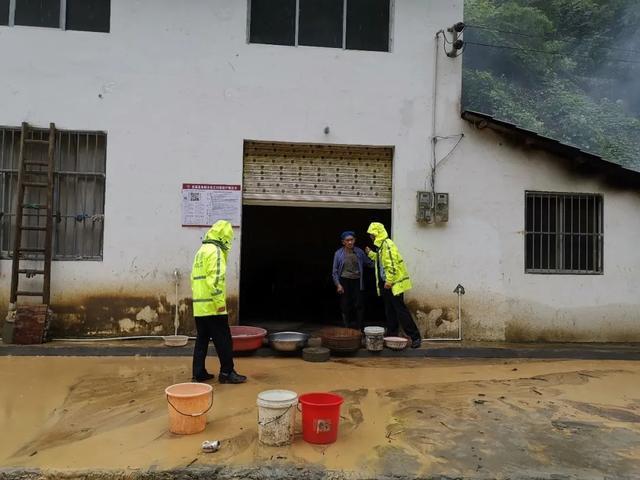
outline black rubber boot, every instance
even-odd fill
[[[248,377],[241,375],[234,371],[228,374],[219,373],[219,384],[238,384],[245,383]]]

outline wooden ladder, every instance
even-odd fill
[[[50,303],[51,270],[52,252],[53,222],[54,157],[56,136],[55,123],[50,123],[48,134],[48,139],[37,138],[33,129],[26,123],[22,123],[19,155],[18,178],[16,197],[16,220],[14,236],[10,298],[10,302],[15,308],[18,298],[26,296],[37,297],[42,297],[42,303],[46,305]],[[28,277],[43,275],[42,291],[20,290],[20,279],[24,276]],[[23,233],[28,231],[45,232],[44,245],[32,246],[23,246]],[[29,222],[25,222],[24,210],[40,211],[46,210],[46,225],[33,225]],[[35,189],[46,189],[46,204],[32,204],[26,202],[27,192]],[[48,146],[47,162],[35,161],[37,153],[34,149],[38,147]],[[32,261],[42,260],[43,264],[42,268],[21,268],[21,261]],[[37,258],[24,258],[26,254],[36,254]],[[37,235],[40,240],[42,235]]]

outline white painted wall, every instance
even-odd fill
[[[399,173],[411,162],[423,162],[423,146],[427,142],[433,38],[435,31],[462,18],[462,1],[402,0],[395,2],[392,53],[351,51],[323,48],[247,44],[247,2],[190,0],[179,5],[167,0],[112,0],[111,34],[104,34],[21,27],[0,27],[0,60],[4,66],[0,82],[0,124],[19,125],[23,120],[40,126],[54,120],[59,128],[108,131],[104,262],[56,262],[53,267],[54,303],[73,303],[96,293],[118,295],[173,295],[171,271],[176,267],[187,273],[203,230],[180,228],[180,186],[184,182],[241,183],[243,139],[397,145]],[[233,249],[229,294],[237,294],[239,248]],[[8,297],[10,262],[0,262],[1,299]],[[188,283],[184,282],[180,295],[189,295]],[[450,86],[457,99],[460,82]],[[331,125],[331,135],[323,134],[324,125]],[[460,62],[448,64],[459,74]]]
[[[396,0],[393,15],[393,45],[391,53],[350,51],[324,48],[247,44],[247,2],[240,0],[188,0],[179,4],[165,0],[112,0],[111,33],[105,34],[20,27],[0,27],[0,106],[0,125],[19,125],[23,120],[40,126],[55,121],[59,128],[108,131],[104,262],[55,262],[53,268],[54,303],[80,305],[93,296],[173,296],[172,272],[177,266],[186,277],[203,229],[180,228],[180,187],[183,182],[241,183],[243,139],[344,144],[394,145],[394,235],[413,273],[415,287],[409,297],[425,327],[422,311],[435,319],[438,309],[455,319],[453,289],[459,281],[468,289],[463,303],[466,332],[475,338],[503,339],[508,328],[576,329],[592,340],[617,340],[623,331],[640,340],[637,312],[638,287],[631,280],[638,261],[631,245],[638,226],[631,213],[639,206],[638,194],[607,190],[596,182],[580,181],[562,171],[556,159],[498,145],[499,138],[489,132],[475,132],[459,118],[461,61],[440,57],[437,113],[438,135],[467,133],[457,150],[439,169],[436,189],[451,193],[450,224],[426,227],[415,224],[415,192],[425,188],[430,157],[431,99],[435,32],[462,19],[462,0]],[[523,272],[523,227],[524,189],[597,192],[605,194],[605,276],[525,276]],[[229,294],[238,295],[239,241],[231,254]],[[0,261],[0,309],[8,298],[10,262]],[[453,144],[442,141],[438,153],[441,158]],[[186,280],[181,286],[180,297],[190,296]],[[326,124],[332,128],[329,136],[322,133]]]
[[[636,240],[640,230],[640,221],[636,214],[640,209],[640,191],[626,191],[609,185],[598,177],[578,176],[567,169],[565,160],[543,152],[509,145],[509,140],[488,129],[476,130],[470,123],[463,123],[465,137],[453,155],[438,168],[436,190],[451,193],[450,221],[446,226],[426,227],[407,224],[406,255],[420,266],[412,265],[416,287],[411,295],[419,302],[444,310],[444,315],[457,319],[457,297],[451,292],[459,282],[466,286],[467,294],[462,298],[465,338],[521,340],[605,341],[631,341],[640,339],[639,286],[636,278],[640,263]],[[553,275],[524,273],[524,207],[526,190],[564,192],[595,193],[603,195],[604,217],[604,275]],[[458,326],[447,322],[436,329],[433,321],[423,321],[429,328],[431,334],[440,334],[448,327]],[[442,157],[451,148],[443,146]],[[431,313],[432,320],[437,318],[436,312]]]

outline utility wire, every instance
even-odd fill
[[[595,60],[591,57],[586,55],[574,54],[568,54],[561,52],[553,52],[537,49],[533,49],[511,46],[480,43],[468,41],[464,41],[466,45],[472,45],[492,48],[513,50],[520,51],[540,53],[542,54],[558,56],[565,56],[569,58],[583,58],[591,60]],[[604,59],[607,61],[636,64],[640,64],[640,61],[622,59],[605,57]]]
[[[458,146],[464,137],[464,133],[460,133],[460,134],[445,136],[437,136],[434,138],[439,139],[448,139],[457,138],[457,142],[455,144],[444,157],[437,161],[435,165],[436,167],[448,159],[453,152]]]
[[[444,38],[443,45],[443,50],[446,55],[449,55],[450,52],[447,52],[447,47],[446,49],[447,44],[449,45],[453,45],[453,42],[447,40],[446,36],[447,35],[443,33],[443,40]],[[463,42],[463,45],[459,52],[452,58],[455,58],[461,56],[466,48],[466,42]]]
[[[528,38],[538,38],[556,41],[566,43],[571,43],[571,40],[567,40],[556,36],[546,35],[535,35],[517,31],[498,29],[481,25],[473,25],[465,24],[465,28],[478,29],[484,30],[496,33],[501,33],[521,36]],[[626,49],[615,47],[593,47],[598,49],[622,51],[632,53],[640,54],[640,50]],[[616,40],[610,37],[605,38],[610,41],[614,41]]]

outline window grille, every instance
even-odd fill
[[[525,273],[567,274],[603,274],[603,199],[601,195],[593,194],[572,193],[525,192]]]
[[[106,133],[100,132],[57,131],[55,154],[53,260],[102,260],[103,252],[106,150]],[[20,128],[0,127],[0,184],[2,188],[0,195],[0,258],[10,258],[13,252],[13,231],[15,226],[16,195],[20,141]],[[24,226],[45,225],[44,212],[24,211]],[[43,243],[44,232],[29,231],[23,233],[26,247],[34,247]],[[27,203],[45,203],[46,192],[33,189],[28,191]],[[47,146],[43,144],[40,151],[34,146],[29,147],[31,160],[46,161]],[[46,139],[49,131],[36,129],[42,139]]]

